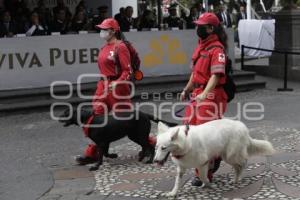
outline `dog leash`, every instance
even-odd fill
[[[185,134],[187,137],[188,133],[189,129],[190,131],[190,122],[191,118],[185,125],[186,129],[185,130]],[[184,116],[178,114],[183,111],[185,108],[184,106],[183,108],[181,108],[176,111],[175,112],[175,116],[178,117],[182,117]],[[188,102],[191,103],[195,102],[195,99],[193,99]]]
[[[178,114],[183,111],[185,108],[185,106],[181,108],[176,111],[175,112],[175,116],[178,117],[183,117],[183,115]],[[194,100],[190,100],[189,103],[192,103],[196,100],[192,99]]]
[[[188,122],[185,126],[186,128],[185,133],[186,137],[188,134],[189,129],[190,131],[190,126]]]

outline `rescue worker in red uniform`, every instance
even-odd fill
[[[191,75],[189,81],[179,97],[183,101],[190,92],[191,100],[190,104],[186,107],[184,123],[192,125],[199,125],[214,120],[222,118],[227,106],[227,96],[223,88],[226,80],[225,68],[226,60],[225,50],[227,46],[227,37],[223,28],[221,27],[220,22],[216,15],[212,13],[204,13],[194,22],[197,26],[197,34],[199,38],[199,42],[192,56],[193,66]],[[212,160],[208,176],[208,177],[211,182],[213,172],[219,167],[221,160],[216,154],[216,159]],[[191,184],[195,186],[203,186],[203,184],[198,177],[198,172],[196,168],[196,175]]]
[[[95,26],[102,31],[100,31],[100,37],[106,41],[106,43],[100,50],[98,57],[98,65],[101,75],[105,76],[107,80],[101,80],[98,82],[96,91],[92,101],[93,110],[95,115],[102,115],[115,109],[129,109],[131,106],[130,92],[131,94],[130,85],[125,83],[120,83],[123,81],[129,81],[132,72],[131,70],[130,53],[128,49],[121,39],[120,27],[117,21],[112,18],[105,19],[101,24]],[[98,153],[97,148],[95,144],[90,144],[85,151],[84,156],[78,156],[75,158],[78,164],[82,165],[92,163],[98,160]],[[84,131],[87,137],[88,135],[88,128],[84,128]],[[118,105],[117,103],[122,103],[122,105]]]

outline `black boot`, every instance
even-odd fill
[[[75,162],[76,161],[78,165],[85,165],[97,162],[97,160],[90,157],[82,156],[76,156],[75,158]]]
[[[204,187],[205,184],[201,181],[199,177],[194,177],[194,178],[191,183],[193,185],[191,186]]]

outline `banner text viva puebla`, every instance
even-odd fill
[[[7,69],[11,70],[18,69],[24,69],[36,67],[53,67],[59,64],[69,65],[78,64],[83,64],[96,63],[99,51],[99,49],[95,48],[86,49],[88,48],[79,49],[68,49],[50,48],[48,52],[47,59],[42,59],[37,52],[13,53],[8,53],[0,54],[0,69]]]

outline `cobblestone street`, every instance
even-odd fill
[[[251,132],[258,132],[261,134],[268,132],[268,136],[272,136],[271,142],[276,146],[278,151],[274,156],[268,157],[254,157],[249,160],[247,168],[243,174],[243,179],[237,184],[232,183],[233,175],[233,171],[229,165],[223,163],[220,169],[215,175],[213,183],[208,187],[199,189],[191,186],[191,179],[194,170],[190,170],[185,176],[182,184],[183,188],[179,194],[177,199],[218,199],[227,198],[231,199],[235,198],[252,199],[300,199],[299,185],[300,181],[299,173],[300,165],[300,156],[299,152],[300,148],[300,131],[296,129],[282,128],[274,128],[258,127],[251,129]],[[163,198],[163,193],[171,190],[175,180],[174,178],[176,170],[175,166],[170,159],[164,167],[159,167],[151,165],[146,165],[136,162],[137,158],[135,154],[140,149],[130,141],[114,148],[113,152],[119,152],[121,159],[115,160],[108,160],[95,175],[96,181],[96,190],[105,195],[109,195],[139,197],[143,197],[151,199]]]

